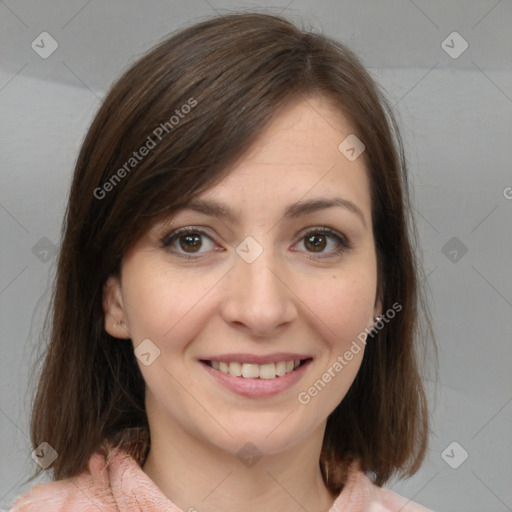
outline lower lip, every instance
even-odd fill
[[[235,393],[244,396],[252,398],[262,398],[275,395],[294,386],[302,377],[312,360],[309,360],[293,371],[282,376],[270,379],[235,377],[229,374],[224,373],[209,366],[206,363],[200,362],[204,369],[215,379],[226,388]]]

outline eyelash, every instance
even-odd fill
[[[333,239],[337,241],[339,245],[337,249],[326,254],[324,253],[311,253],[310,259],[323,259],[339,255],[353,248],[351,244],[344,236],[329,228],[324,226],[322,227],[312,228],[302,234],[299,242],[314,234],[319,234]],[[174,231],[162,238],[161,243],[161,248],[167,248],[182,236],[191,235],[201,235],[211,240],[211,237],[205,232],[203,230],[191,227],[184,227]],[[170,251],[178,256],[188,260],[197,259],[202,256],[200,252],[196,255],[187,254],[176,251]],[[319,256],[315,256],[315,254],[319,254]]]

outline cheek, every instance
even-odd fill
[[[185,330],[188,338],[196,325],[199,329],[200,317],[208,314],[208,294],[216,282],[215,276],[201,276],[189,274],[185,275],[174,272],[170,272],[167,266],[137,264],[137,269],[126,267],[126,278],[123,282],[124,307],[132,338],[136,343],[145,338],[154,338],[156,342],[163,343],[169,339],[178,340],[183,338],[182,334]]]
[[[365,344],[361,339],[361,334],[365,335],[365,329],[371,325],[372,321],[376,290],[376,275],[371,266],[357,273],[351,272],[332,274],[310,290],[305,306],[315,314],[308,314],[309,328],[315,335],[319,347],[317,366],[310,379],[305,382],[297,398],[301,407],[305,407],[309,417],[326,418],[339,404],[345,396],[356,377],[363,359]]]
[[[324,337],[332,348],[341,351],[346,346],[350,346],[351,342],[372,323],[376,292],[376,273],[372,265],[357,268],[357,271],[352,268],[328,275],[312,287],[310,282],[302,282],[301,297],[306,297],[304,303],[314,314],[309,314],[309,321],[315,325],[315,330],[320,330],[324,333]]]

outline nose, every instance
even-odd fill
[[[298,300],[286,278],[284,270],[274,258],[270,251],[264,250],[262,254],[250,264],[241,257],[236,256],[233,270],[228,275],[224,290],[225,295],[222,306],[222,315],[225,321],[232,325],[244,330],[246,334],[259,337],[270,337],[274,336],[287,325],[291,323],[297,315],[296,301]]]

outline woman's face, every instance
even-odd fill
[[[337,147],[353,131],[335,107],[321,95],[295,101],[278,114],[247,155],[222,182],[199,196],[191,207],[181,210],[172,218],[153,227],[123,259],[120,279],[111,278],[105,291],[106,329],[112,336],[131,338],[146,385],[146,404],[150,428],[176,436],[185,435],[236,454],[248,441],[264,453],[274,453],[290,448],[302,440],[322,438],[326,418],[345,396],[360,367],[365,345],[357,339],[378,313],[376,259],[372,229],[369,185],[363,157],[350,161]]]

